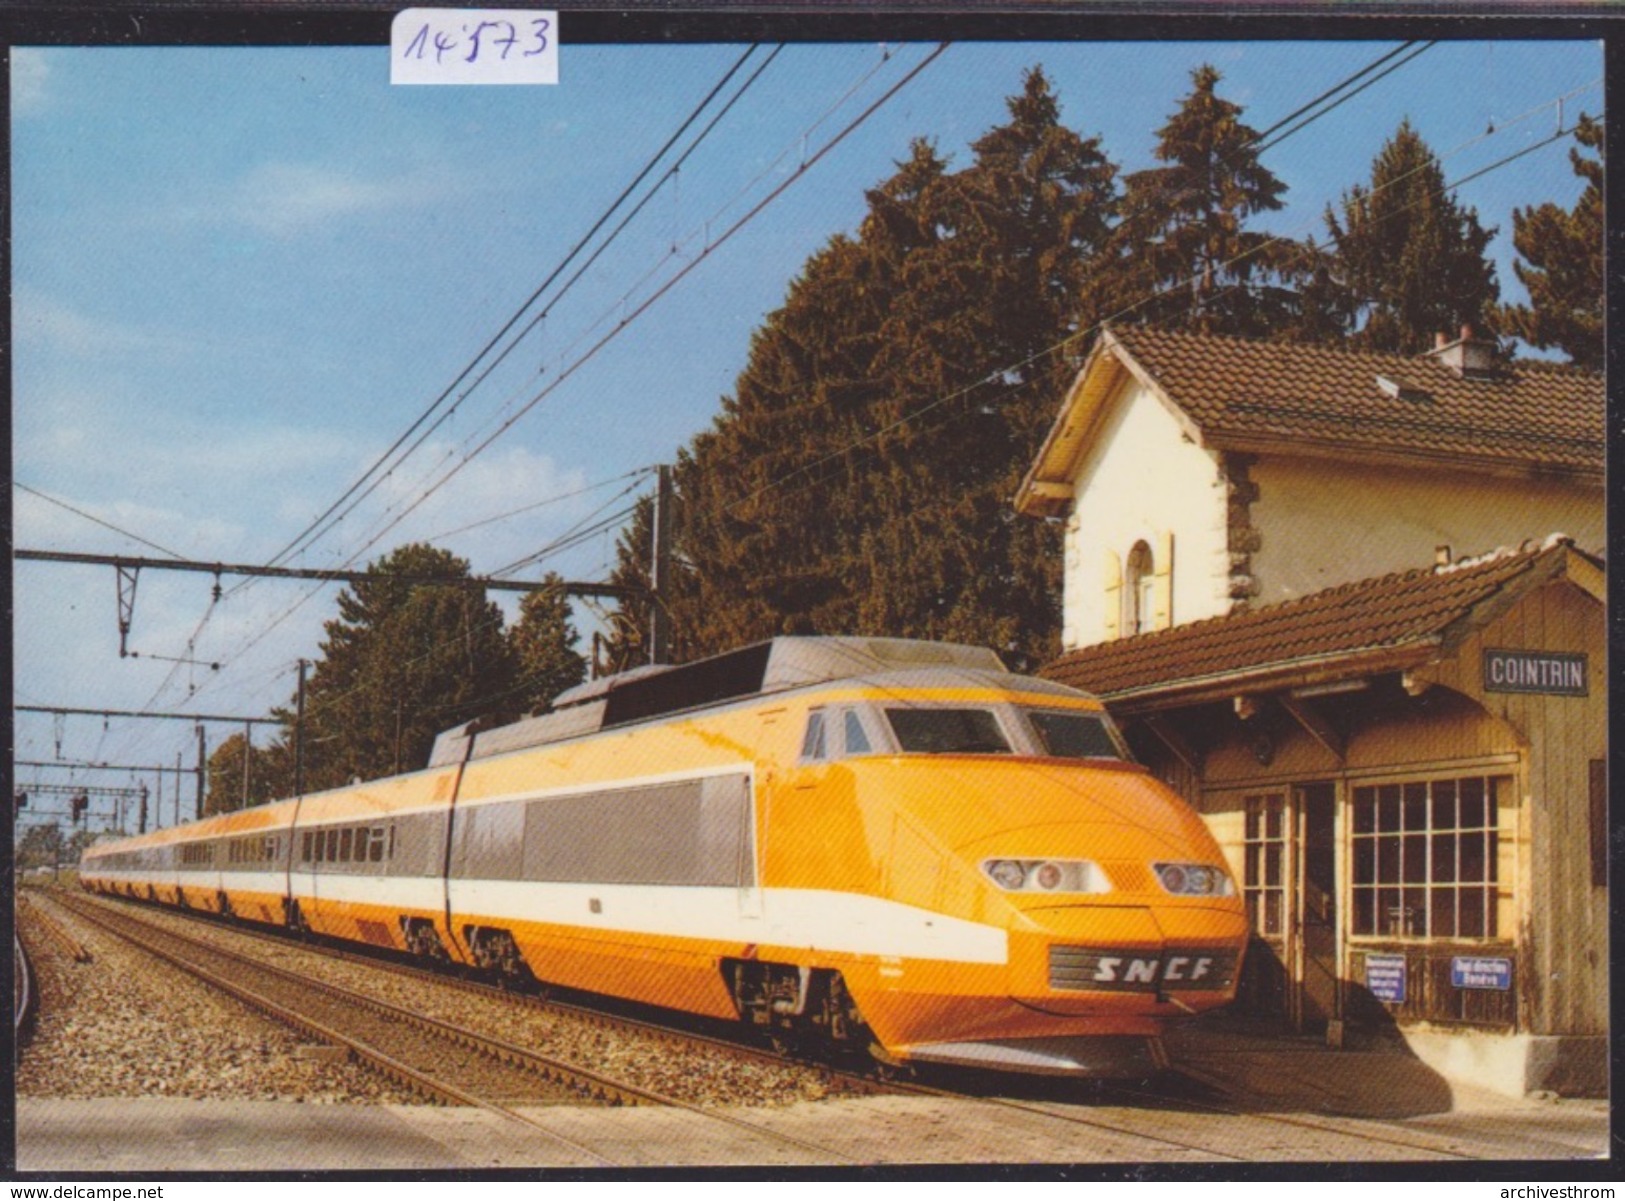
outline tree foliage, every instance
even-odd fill
[[[1599,121],[1582,115],[1575,131],[1575,141],[1598,157],[1590,158],[1571,148],[1570,157],[1573,172],[1587,183],[1572,211],[1550,202],[1513,211],[1514,245],[1522,260],[1514,263],[1514,271],[1529,292],[1530,304],[1503,307],[1500,312],[1506,331],[1537,347],[1560,349],[1577,365],[1600,371],[1603,367],[1605,288],[1603,274],[1604,239],[1604,125]]]
[[[478,589],[465,584],[416,583],[399,577],[469,578],[467,561],[422,543],[402,546],[369,566],[369,575],[338,594],[339,617],[326,623],[322,652],[307,680],[304,734],[304,785],[307,792],[421,767],[439,730],[493,711],[516,711],[515,656],[504,637],[502,612]],[[277,711],[284,724],[283,743],[291,749],[295,713],[287,709]]]
[[[1048,527],[1014,520],[1007,505],[1051,418],[1054,393],[1082,357],[1078,305],[1107,238],[1116,198],[1116,170],[1094,140],[1063,126],[1048,78],[1035,68],[1009,103],[1010,120],[973,143],[973,163],[956,173],[929,142],[916,141],[893,175],[867,192],[867,213],[855,235],[837,235],[807,262],[785,299],[753,337],[746,366],[713,425],[679,453],[676,472],[678,576],[671,593],[678,658],[690,658],[790,630],[950,639],[989,644],[1034,661],[1052,652],[1057,625],[1058,540]],[[635,585],[647,579],[648,514],[641,509],[620,548],[616,582]],[[647,638],[644,613],[627,608],[611,646],[625,658]]]
[[[1463,325],[1492,330],[1498,289],[1494,267],[1485,254],[1495,229],[1483,229],[1473,208],[1460,206],[1448,190],[1438,158],[1406,120],[1374,159],[1369,186],[1355,185],[1341,197],[1341,217],[1329,206],[1324,219],[1336,246],[1336,272],[1356,312],[1359,327],[1352,341],[1368,349],[1414,354],[1428,350],[1436,333],[1453,334]]]
[[[207,763],[207,788],[204,805],[205,817],[245,808],[244,791],[245,750],[247,754],[248,784],[246,805],[258,805],[291,792],[292,769],[289,745],[279,740],[264,748],[252,747],[239,732],[229,736],[210,754]]]
[[[562,589],[563,579],[555,573],[548,573],[540,588],[525,595],[520,605],[520,617],[507,635],[516,671],[513,704],[520,711],[537,713],[547,711],[558,694],[582,682],[586,675],[586,661],[577,650],[579,635],[572,623],[568,598]]]
[[[1247,227],[1251,218],[1282,208],[1286,185],[1262,164],[1257,149],[1258,133],[1242,120],[1242,107],[1216,94],[1222,75],[1209,64],[1192,71],[1192,90],[1160,131],[1154,156],[1162,165],[1129,175],[1113,243],[1115,264],[1112,306],[1122,319],[1232,336],[1277,337],[1298,325],[1303,314],[1298,285],[1311,276],[1316,262],[1307,247]]]

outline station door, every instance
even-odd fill
[[[1318,1031],[1338,1015],[1337,930],[1336,784],[1325,781],[1300,784],[1246,796],[1244,889],[1253,938],[1240,989],[1239,1003],[1255,1015],[1280,1018],[1299,1030]]]

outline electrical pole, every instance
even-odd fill
[[[206,747],[204,727],[200,724],[196,727],[198,763],[198,768],[196,786],[196,818],[201,820],[204,815]]]
[[[148,813],[148,800],[149,794],[145,782],[140,785],[139,804],[139,818],[138,833],[145,834],[146,830]]]
[[[657,472],[657,490],[653,512],[651,588],[652,594],[650,663],[663,664],[670,660],[670,616],[667,604],[671,570],[671,534],[673,499],[669,465],[661,464]]]
[[[304,724],[307,660],[301,658],[298,662],[298,682],[296,712],[294,771],[294,793],[296,797],[303,795],[304,748]]]
[[[242,807],[247,808],[250,803],[250,760],[252,748],[251,743],[252,727],[245,722],[244,731],[242,794]]]

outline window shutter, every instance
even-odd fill
[[[1105,552],[1104,574],[1105,586],[1104,634],[1106,640],[1119,638],[1121,630],[1122,600],[1122,565],[1119,556],[1108,548]]]
[[[1172,603],[1174,536],[1172,530],[1162,533],[1154,567],[1152,593],[1153,600],[1150,629],[1167,629],[1173,624]]]

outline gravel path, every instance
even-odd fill
[[[346,962],[296,944],[253,939],[233,930],[144,906],[137,911],[147,920],[358,991],[534,1049],[683,1101],[706,1106],[779,1106],[821,1100],[838,1090],[821,1072],[791,1064],[764,1064],[733,1060],[715,1051],[676,1049],[649,1035],[608,1031],[568,1014],[551,1013],[516,1004],[498,995],[484,996],[446,984],[411,978],[372,965]]]
[[[91,963],[73,964],[50,939],[30,935],[29,918],[21,919],[40,987],[41,1008],[33,1039],[23,1052],[14,1083],[18,1097],[71,1099],[160,1096],[197,1099],[280,1100],[313,1103],[413,1103],[415,1096],[319,1047],[307,1047],[296,1034],[51,905],[49,912],[93,953]]]

